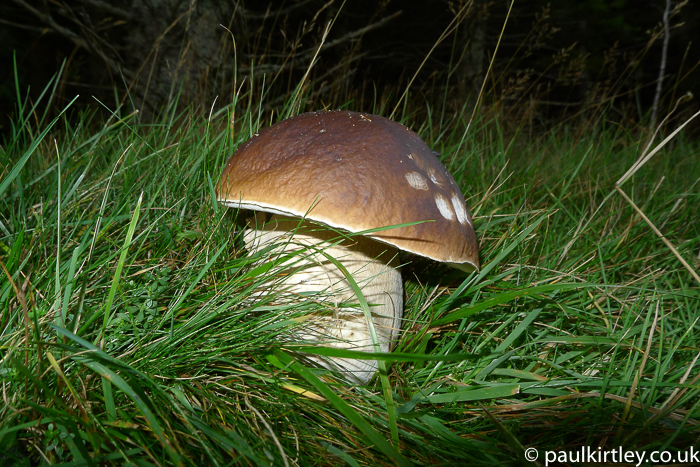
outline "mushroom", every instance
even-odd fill
[[[418,135],[404,126],[380,116],[346,111],[306,113],[280,122],[265,129],[245,142],[229,159],[216,188],[218,202],[233,208],[256,211],[248,220],[244,240],[247,250],[254,252],[267,245],[277,245],[277,252],[304,254],[308,265],[291,271],[283,283],[294,293],[330,291],[333,303],[330,313],[311,317],[299,338],[328,346],[372,352],[374,347],[367,321],[345,276],[326,255],[338,260],[352,276],[369,304],[381,352],[390,352],[399,334],[403,312],[403,290],[397,251],[409,252],[469,272],[479,268],[477,243],[470,215],[462,194],[453,177]],[[331,358],[327,360],[313,359],[323,366],[342,371],[348,380],[358,383],[368,383],[379,365],[373,360]],[[319,228],[318,224],[350,233],[340,241],[337,231]],[[415,224],[380,230],[375,229],[411,223]]]

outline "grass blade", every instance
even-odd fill
[[[13,181],[15,180],[30,157],[36,150],[46,135],[50,132],[53,127],[62,117],[64,113],[68,110],[78,97],[77,95],[49,124],[39,135],[38,137],[34,139],[29,147],[10,172],[0,184],[0,199],[2,199],[4,193]]]
[[[123,267],[125,263],[129,248],[138,222],[143,193],[141,193],[132,217],[117,265],[112,281],[107,300],[104,309],[104,316],[103,325],[97,341],[103,341],[105,331],[111,319],[111,311],[114,298],[120,280]]]
[[[320,393],[327,399],[356,427],[381,451],[400,466],[408,466],[412,465],[409,461],[398,452],[391,444],[387,443],[383,436],[379,433],[366,421],[349,405],[307,368],[295,361],[292,357],[281,351],[277,351],[273,355],[269,355],[267,359],[280,368],[288,367],[304,378],[308,382]]]

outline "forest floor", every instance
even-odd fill
[[[406,306],[403,329],[396,352],[384,357],[389,373],[365,386],[350,386],[331,372],[316,367],[289,342],[304,316],[324,306],[320,300],[291,301],[275,284],[283,270],[268,251],[249,256],[242,245],[233,210],[218,205],[213,192],[228,155],[263,126],[256,108],[236,112],[233,129],[229,107],[207,118],[171,111],[154,124],[140,124],[133,113],[105,122],[59,116],[51,125],[26,108],[0,154],[0,313],[0,464],[129,465],[310,465],[509,464],[538,455],[540,464],[572,463],[580,452],[664,452],[676,462],[698,447],[700,435],[700,282],[700,146],[677,136],[616,188],[616,184],[644,153],[648,138],[601,124],[577,133],[563,128],[536,137],[503,131],[495,120],[474,122],[467,132],[468,115],[422,121],[397,116],[436,150],[462,189],[473,216],[480,249],[481,271],[471,275],[419,260],[403,266]]]

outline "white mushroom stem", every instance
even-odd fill
[[[302,253],[288,263],[295,269],[284,281],[285,290],[295,294],[310,292],[325,292],[329,298],[327,313],[311,315],[299,336],[302,340],[332,347],[370,352],[375,350],[366,319],[355,294],[343,273],[318,250],[334,258],[346,268],[360,288],[370,308],[373,322],[381,352],[390,352],[399,333],[403,311],[403,290],[396,249],[362,236],[357,236],[337,244],[328,241],[339,237],[336,233],[304,222],[300,227],[298,220],[283,220],[284,216],[274,215],[269,222],[264,223],[264,213],[259,213],[249,220],[249,228],[244,235],[244,241],[249,251],[253,252],[270,245],[277,245],[274,254],[296,252],[303,249]],[[340,358],[319,359],[313,356],[313,360],[325,367],[341,371],[352,382],[367,383],[378,369],[377,361]]]

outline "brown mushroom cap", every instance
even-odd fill
[[[420,224],[365,234],[370,237],[398,248],[470,272],[479,268],[477,243],[470,215],[462,194],[455,181],[433,151],[414,132],[402,125],[380,116],[346,111],[306,113],[280,122],[265,129],[244,143],[229,159],[216,189],[217,200],[231,207],[302,217],[350,232],[359,232],[394,225],[424,221]]]

